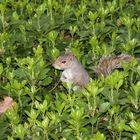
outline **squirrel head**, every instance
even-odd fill
[[[52,66],[57,69],[62,70],[64,70],[72,67],[72,65],[75,59],[75,56],[71,53],[66,53],[58,57],[55,61]]]

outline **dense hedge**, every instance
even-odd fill
[[[140,4],[139,0],[80,0],[28,0],[1,0],[0,5],[0,82],[0,98],[4,95],[11,97],[15,101],[13,110],[8,110],[5,114],[1,114],[0,119],[0,139],[4,140],[8,138],[8,140],[18,139],[47,140],[45,139],[64,140],[72,140],[76,139],[83,140],[110,140],[114,139],[135,140],[140,140],[140,68],[139,64],[140,50]],[[59,80],[60,72],[51,67],[52,63],[64,50],[69,50],[73,52],[80,62],[84,65],[92,79],[87,90],[78,90],[74,92],[69,85],[60,82],[56,88],[52,90]],[[124,65],[122,70],[117,70],[107,77],[98,77],[96,73],[96,67],[101,57],[105,55],[117,55],[122,53],[129,54],[134,57],[133,61],[129,64]]]

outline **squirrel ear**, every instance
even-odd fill
[[[75,56],[74,55],[69,49],[65,49],[65,54],[69,60],[72,60],[70,61],[74,60]]]
[[[74,56],[75,57],[73,53],[68,53],[68,57],[70,60],[74,60]]]

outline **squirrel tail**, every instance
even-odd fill
[[[132,56],[125,54],[120,54],[122,55],[114,56],[106,57],[102,57],[99,61],[99,63],[96,71],[98,75],[102,75],[106,76],[111,74],[114,69],[121,68],[121,62],[129,63],[131,61],[132,57]]]

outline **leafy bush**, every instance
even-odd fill
[[[1,0],[0,5],[0,64],[0,96],[6,95],[12,97],[15,101],[13,110],[9,110],[0,116],[0,139],[6,139],[10,140],[17,139],[31,139],[36,140],[41,139],[70,140],[74,139],[85,140],[97,140],[128,139],[139,140],[140,136],[140,68],[139,64],[140,48],[140,17],[139,0],[115,0],[111,1],[97,0],[89,0],[73,1],[67,0],[63,1],[49,0],[25,0],[21,1],[9,0]],[[92,79],[86,90],[76,91],[72,91],[70,85],[61,82],[54,90],[52,90],[59,79],[60,73],[51,66],[52,63],[60,53],[65,51],[66,49],[71,50],[87,69]],[[101,56],[119,54],[124,53],[130,54],[135,57],[129,65],[123,65],[123,71],[114,71],[109,77],[97,77],[95,70]]]

